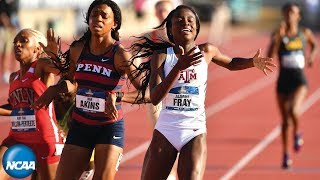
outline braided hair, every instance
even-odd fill
[[[39,47],[41,45],[38,43],[42,43],[45,46],[47,46],[47,40],[43,33],[42,33],[39,31],[34,29],[28,28],[20,30],[23,31],[25,31],[33,35],[33,36],[38,44]]]
[[[172,19],[176,14],[178,12],[183,9],[187,9],[191,11],[195,15],[196,19],[196,35],[194,39],[196,39],[200,31],[200,20],[196,12],[192,7],[184,5],[180,5],[171,11],[166,18],[160,25],[153,29],[162,29],[166,26],[166,30],[169,41],[162,38],[159,38],[154,41],[147,37],[141,36],[135,37],[136,39],[130,47],[132,51],[131,63],[134,64],[134,61],[140,58],[145,59],[150,59],[144,62],[139,65],[136,70],[131,73],[132,77],[136,78],[141,77],[140,81],[142,82],[142,86],[138,93],[142,95],[138,100],[139,103],[144,100],[145,92],[149,84],[150,75],[151,75],[150,57],[155,51],[165,49],[174,46],[174,41],[173,36],[170,32],[172,27]]]

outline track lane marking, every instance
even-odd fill
[[[232,178],[235,175],[243,168],[256,156],[260,153],[273,141],[279,136],[281,132],[280,129],[280,125],[277,125],[271,132],[264,137],[262,141],[261,141],[254,147],[241,159],[229,170],[219,179],[222,180],[228,180]],[[313,94],[309,96],[307,100],[303,104],[301,112],[303,113],[308,110],[311,106],[319,100],[320,96],[320,88],[318,88]]]
[[[207,108],[206,109],[206,113],[207,121],[208,121],[210,117],[219,112],[233,105],[249,96],[250,94],[254,93],[267,86],[275,82],[276,77],[276,73],[274,73],[266,77],[267,76],[265,76],[242,88],[234,92],[225,98],[212,105]],[[146,151],[151,141],[150,140],[144,142],[135,148],[125,153],[121,163],[123,164],[124,163],[133,158]]]

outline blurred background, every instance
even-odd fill
[[[93,0],[6,0],[0,0],[0,72],[2,75],[2,82],[8,83],[9,75],[18,68],[18,64],[13,60],[12,49],[12,41],[18,30],[25,28],[33,28],[45,33],[48,28],[54,28],[56,36],[62,37],[64,51],[73,40],[79,38],[87,28],[85,21],[86,11]],[[281,6],[290,0],[171,0],[175,6],[182,4],[193,6],[197,12],[202,22],[199,38],[201,42],[209,42],[219,47],[229,40],[235,35],[243,35],[243,33],[270,33],[279,23],[282,16],[280,13]],[[120,36],[124,45],[129,45],[130,40],[129,37],[150,31],[160,23],[155,15],[155,10],[154,6],[157,0],[115,0],[122,10],[123,19],[122,26],[120,30]],[[292,0],[301,6],[302,12],[302,25],[310,28],[315,31],[320,30],[320,13],[319,0]]]
[[[44,33],[48,27],[54,28],[59,36],[69,39],[79,36],[83,31],[86,26],[84,19],[87,9],[92,0],[31,0],[0,0],[3,1],[15,1],[17,18],[20,23],[20,27],[24,28],[28,27],[38,29]],[[194,7],[197,11],[203,23],[209,23],[217,18],[213,16],[223,5],[223,9],[224,16],[229,16],[230,23],[235,26],[247,25],[262,31],[269,31],[277,24],[281,17],[280,10],[281,6],[289,0],[286,0],[202,0],[178,0],[177,4],[183,3]],[[155,0],[115,0],[121,8],[123,15],[123,25],[120,32],[123,38],[151,28],[157,25],[154,14],[154,8]],[[303,11],[303,21],[304,25],[317,30],[320,29],[320,16],[319,0],[299,0],[298,3],[301,4]]]

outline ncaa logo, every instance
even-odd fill
[[[35,162],[36,164],[36,157],[34,153],[30,148],[26,146],[21,144],[17,144],[17,145],[12,146],[5,151],[2,161],[3,167],[7,174],[14,178],[23,178],[27,177],[32,174],[36,167]]]

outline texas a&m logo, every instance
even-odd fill
[[[178,79],[178,82],[182,83],[180,82],[186,83],[190,83],[191,80],[196,80],[197,78],[197,72],[196,74],[195,69],[188,69],[181,71]]]

